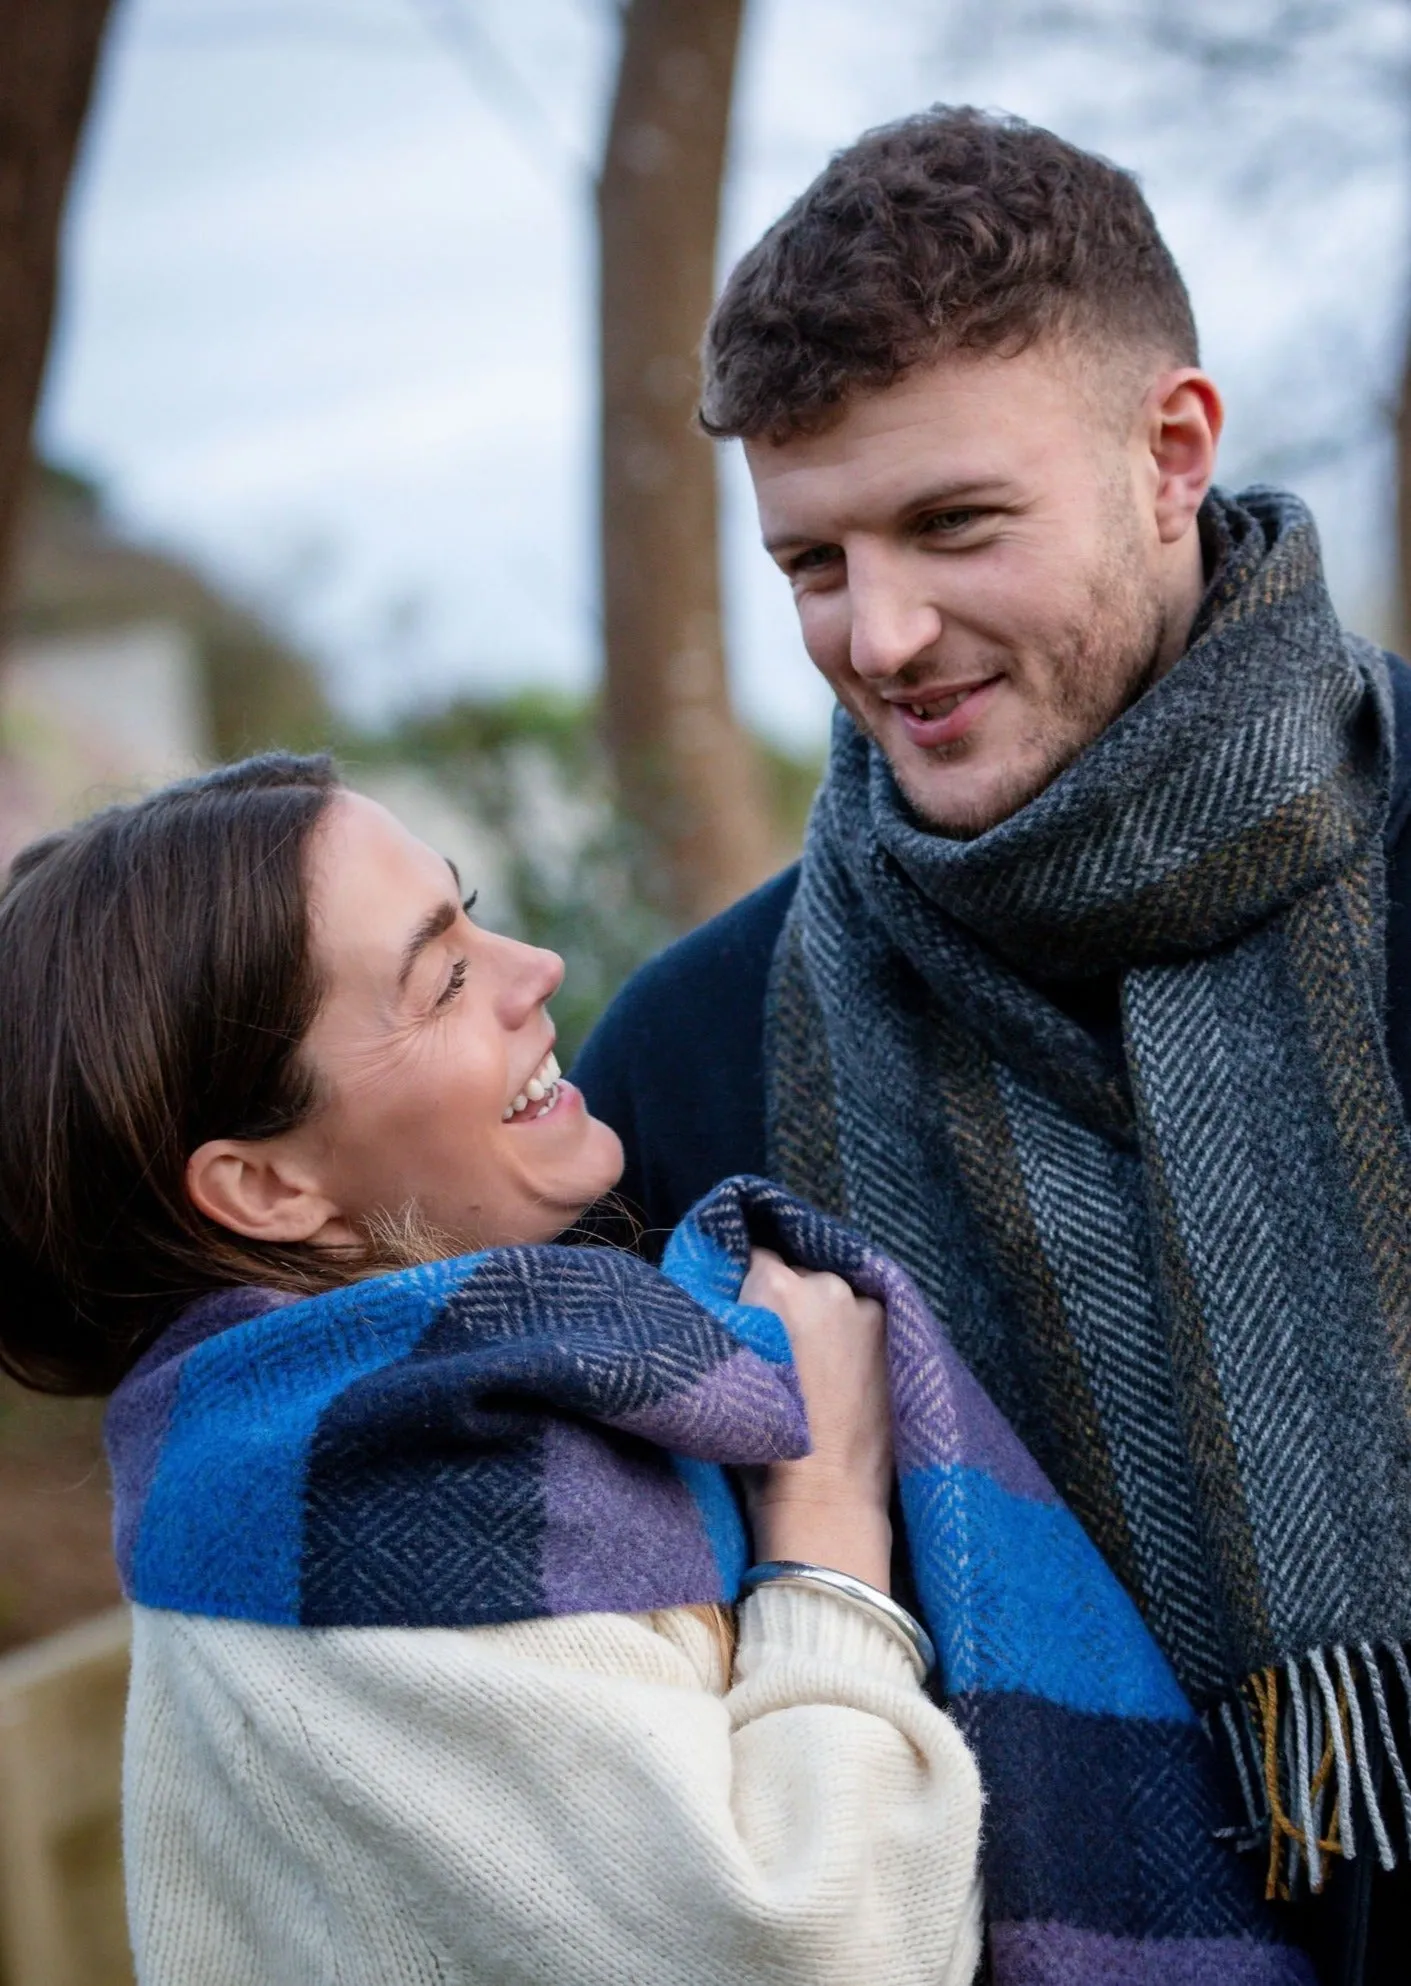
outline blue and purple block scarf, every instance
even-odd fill
[[[303,1301],[252,1290],[204,1298],[163,1336],[116,1392],[108,1416],[119,1564],[129,1597],[146,1606],[295,1626],[470,1626],[588,1610],[637,1611],[735,1598],[749,1552],[729,1469],[805,1453],[808,1429],[784,1331],[774,1314],[737,1302],[752,1243],[774,1247],[796,1266],[831,1270],[886,1305],[901,1508],[921,1609],[939,1650],[943,1696],[976,1752],[987,1797],[984,1859],[992,1978],[1004,1986],[1310,1986],[1308,1960],[1282,1943],[1256,1867],[1216,1839],[1225,1819],[1208,1739],[1128,1597],[952,1348],[906,1273],[845,1229],[765,1181],[738,1178],[716,1189],[674,1232],[661,1271],[613,1250],[555,1246],[507,1248],[388,1275]]]

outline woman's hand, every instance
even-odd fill
[[[890,1587],[891,1529],[889,1511],[893,1465],[883,1309],[876,1301],[860,1297],[837,1275],[791,1270],[771,1251],[755,1249],[739,1300],[775,1311],[786,1326],[808,1414],[813,1446],[809,1456],[771,1465],[757,1474],[750,1497],[756,1554],[760,1560],[791,1559],[824,1565],[853,1575],[886,1592]]]

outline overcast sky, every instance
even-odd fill
[[[45,447],[104,481],[117,513],[285,616],[322,657],[334,692],[364,715],[420,697],[538,682],[586,688],[599,664],[594,575],[592,163],[602,142],[615,51],[616,7],[604,0],[121,0],[71,212],[63,306],[41,425]],[[1273,471],[1315,502],[1342,611],[1374,633],[1388,586],[1389,455],[1375,422],[1396,378],[1411,252],[1408,152],[1389,75],[1404,58],[1408,11],[1396,0],[1345,0],[1337,27],[1283,71],[1236,47],[1222,70],[1197,72],[1180,52],[1154,53],[1132,34],[1054,42],[1027,22],[1022,0],[750,0],[728,180],[724,262],[738,255],[835,148],[864,127],[943,96],[1003,105],[1107,151],[1138,170],[1191,286],[1209,363],[1231,404],[1224,480]],[[739,463],[725,456],[725,576],[732,659],[741,704],[755,723],[798,745],[821,737],[828,702],[800,649],[784,584],[763,559]]]

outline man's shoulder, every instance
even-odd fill
[[[737,1025],[746,1013],[762,1010],[774,949],[798,883],[799,865],[795,863],[746,897],[664,949],[633,973],[608,1007],[583,1052],[586,1059],[605,1039],[626,1034],[641,1041],[666,1027],[678,1041],[685,1030],[702,1028],[715,1035],[722,1025]]]
[[[1411,1117],[1411,834],[1407,828],[1411,817],[1411,665],[1397,655],[1384,651],[1391,691],[1393,714],[1393,761],[1390,800],[1385,832],[1387,929],[1386,934],[1387,989],[1386,1028],[1387,1051],[1407,1112]]]
[[[1388,670],[1393,710],[1393,765],[1391,798],[1387,829],[1387,844],[1391,849],[1399,842],[1411,813],[1411,664],[1392,651],[1383,651]]]
[[[645,1252],[652,1255],[662,1236],[707,1189],[733,1172],[765,1170],[764,1047],[765,1007],[773,951],[799,881],[796,864],[641,967],[614,998],[571,1070],[592,1111],[620,1133],[626,1154],[620,1194],[646,1224]]]
[[[746,896],[671,945],[644,966],[636,977],[645,988],[659,984],[674,989],[732,979],[743,970],[767,979],[776,943],[798,886],[800,866],[797,861]]]

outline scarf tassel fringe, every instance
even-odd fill
[[[1411,1859],[1411,1784],[1407,1756],[1411,1717],[1411,1669],[1401,1645],[1336,1644],[1252,1673],[1239,1691],[1206,1713],[1207,1728],[1229,1757],[1241,1792],[1248,1826],[1227,1831],[1240,1848],[1268,1845],[1267,1896],[1285,1898],[1322,1891],[1331,1859],[1373,1852],[1384,1871]]]

